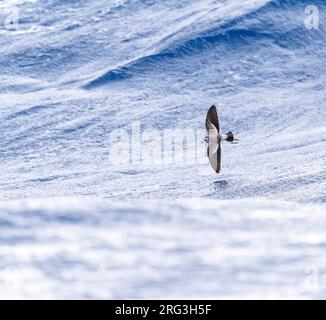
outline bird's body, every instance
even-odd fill
[[[234,138],[233,133],[229,132],[226,134],[220,134],[220,126],[218,114],[217,109],[215,105],[212,105],[208,111],[206,119],[206,125],[207,135],[205,138],[207,145],[207,154],[210,163],[215,172],[219,173],[221,169],[221,141],[224,140],[233,143],[238,140]]]

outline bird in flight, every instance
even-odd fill
[[[207,154],[210,163],[215,172],[219,174],[221,167],[221,141],[224,140],[234,144],[238,142],[239,140],[235,138],[232,132],[230,131],[226,134],[220,134],[220,127],[218,114],[217,109],[215,105],[212,105],[208,111],[206,119],[206,126],[207,136],[203,139],[207,144]]]

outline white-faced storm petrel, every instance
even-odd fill
[[[231,131],[226,134],[220,134],[220,130],[219,119],[217,109],[215,105],[212,105],[208,111],[206,119],[206,124],[207,136],[203,139],[207,144],[207,154],[210,163],[213,169],[219,174],[221,167],[221,141],[223,140],[227,141],[231,143],[237,143],[239,139],[235,139],[233,134]]]

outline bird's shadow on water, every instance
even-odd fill
[[[213,186],[215,190],[220,189],[225,189],[227,188],[229,184],[227,180],[218,180],[213,182]]]

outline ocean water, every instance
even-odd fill
[[[114,1],[94,0],[14,0],[0,2],[0,158],[1,168],[0,191],[0,298],[67,298],[102,299],[191,298],[195,299],[242,298],[318,298],[326,298],[326,206],[326,109],[325,1],[295,0],[180,0],[118,0]],[[200,141],[203,136],[206,111],[214,103],[218,106],[223,132],[232,130],[241,141],[238,145],[222,145],[222,171],[218,176],[210,170]],[[187,132],[191,137],[180,143],[188,151],[178,156],[176,147],[168,148],[164,142],[176,135],[182,136]],[[170,153],[176,153],[170,162],[165,160]],[[124,147],[118,152],[114,152],[117,145]],[[134,132],[139,125],[140,137]]]

